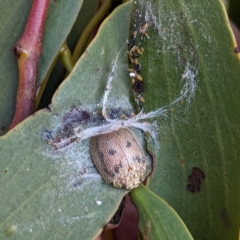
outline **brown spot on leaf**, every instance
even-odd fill
[[[91,116],[89,112],[85,110],[76,108],[70,111],[63,116],[63,121],[65,126],[68,125],[74,126],[86,123],[91,120]]]
[[[185,163],[185,158],[183,157],[181,157],[179,161],[180,161],[180,165],[184,165]]]
[[[145,240],[149,240],[150,237],[149,237],[152,230],[152,225],[151,221],[146,221],[142,234],[142,239]]]
[[[192,167],[192,171],[191,173],[188,177],[188,181],[187,190],[193,193],[198,192],[201,190],[201,185],[202,181],[205,177],[205,176],[204,172],[200,169],[196,167],[194,167],[193,169]]]
[[[14,47],[13,51],[15,56],[18,58],[19,58],[22,50],[22,46],[18,41]]]
[[[1,131],[5,131],[6,130],[6,126],[1,126],[0,130],[1,128]]]
[[[82,111],[82,119],[85,120],[89,120],[90,118],[90,114],[86,111]]]
[[[221,219],[225,226],[229,228],[232,226],[230,218],[228,213],[226,209],[223,209],[221,212]]]
[[[5,170],[0,171],[0,173],[4,174],[8,173],[7,172],[6,168]]]
[[[235,53],[239,53],[239,50],[237,46],[234,50]]]

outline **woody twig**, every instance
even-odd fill
[[[45,21],[48,8],[50,0],[33,0],[32,6],[24,32],[20,40],[16,43],[14,48],[14,52],[17,58],[18,64],[19,74],[19,78],[14,117],[9,129],[11,129],[30,115],[34,112],[35,99],[36,93],[36,81],[37,65],[41,52],[41,45],[44,26]]]

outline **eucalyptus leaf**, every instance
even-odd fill
[[[154,110],[157,115],[152,121],[157,121],[159,138],[148,143],[148,147],[154,157],[155,165],[154,171],[147,184],[150,189],[173,206],[196,239],[236,239],[238,235],[239,219],[239,146],[239,83],[238,78],[240,71],[239,57],[234,51],[236,45],[223,6],[217,1],[200,2],[179,0],[175,1],[140,1],[134,1],[133,12],[137,18],[133,21],[141,32],[136,43],[145,48],[143,56],[139,57],[142,67],[141,75],[144,81],[145,89],[142,95],[145,100],[144,112]],[[101,118],[102,100],[108,79],[113,78],[112,87],[106,106],[109,116],[118,118],[122,113],[130,114],[133,109],[129,101],[130,92],[126,58],[130,4],[122,6],[104,22],[97,36],[91,45],[85,52],[67,79],[57,91],[49,108],[36,113],[0,139],[1,160],[0,165],[0,212],[0,236],[3,240],[8,237],[15,239],[78,239],[91,239],[97,236],[116,210],[122,198],[127,191],[115,188],[102,182],[100,177],[93,165],[89,155],[89,139],[72,143],[64,149],[54,149],[61,141],[75,134],[75,126],[86,128],[107,123]],[[142,200],[134,200],[144,210]],[[182,222],[175,213],[173,219]],[[145,192],[141,188],[134,191]],[[156,198],[151,195],[150,201]]]
[[[238,239],[239,221],[240,174],[239,176],[240,163],[239,159],[240,153],[240,126],[239,122],[240,114],[240,97],[239,93],[240,85],[240,63],[236,48],[237,46],[224,7],[220,1],[209,1],[205,2],[181,0],[164,1],[152,0],[147,1],[137,0],[133,5],[130,38],[140,48],[144,47],[144,53],[138,59],[142,67],[141,76],[144,82],[145,89],[142,95],[145,100],[144,108],[145,112],[152,110],[156,111],[160,117],[156,118],[158,126],[158,137],[153,144],[149,143],[149,149],[155,158],[155,167],[152,175],[147,183],[147,187],[168,202],[177,212],[185,223],[195,239]],[[138,31],[135,39],[135,35],[134,31]]]
[[[72,53],[79,38],[89,22],[96,12],[99,1],[97,0],[87,0],[89,1],[84,1],[77,18],[67,38],[67,44]],[[59,58],[58,62],[55,64],[53,69],[50,75],[47,83],[38,106],[38,109],[44,108],[48,106],[51,101],[53,95],[56,90],[65,78],[66,76],[66,72],[62,63],[61,59]]]
[[[79,120],[83,127],[93,126],[97,124],[103,124],[103,120],[98,113],[101,108],[101,99],[105,90],[106,80],[114,75],[113,91],[110,95],[107,107],[110,115],[114,116],[132,109],[129,99],[129,81],[127,73],[126,52],[131,3],[120,7],[103,23],[95,39],[83,55],[69,76],[57,92],[49,109],[41,110],[21,123],[9,132],[0,138],[0,150],[1,154],[0,169],[0,238],[23,239],[93,239],[101,232],[103,227],[112,217],[127,191],[122,189],[116,189],[111,185],[104,183],[94,167],[89,154],[89,139],[73,143],[62,149],[55,149],[51,142],[53,137],[66,137]],[[118,65],[116,72],[111,72],[114,64]]]
[[[181,219],[172,207],[168,203],[148,189],[142,184],[140,187],[131,191],[130,195],[133,202],[136,206],[138,210],[139,216],[140,217],[139,226],[143,239],[156,240],[156,239],[173,240],[193,240],[192,236],[185,225]]]

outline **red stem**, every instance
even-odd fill
[[[25,30],[21,38],[15,45],[14,52],[17,57],[19,72],[19,80],[16,100],[15,113],[14,117],[9,129],[11,129],[30,115],[34,112],[35,101],[36,95],[36,81],[37,65],[41,52],[41,44],[44,25],[49,4],[50,0],[33,0],[32,8],[30,12]]]

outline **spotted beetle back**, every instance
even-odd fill
[[[108,183],[113,183],[114,187],[130,189],[137,187],[143,179],[146,171],[146,157],[141,145],[136,135],[128,128],[123,128],[113,132],[92,137],[90,144],[90,153],[95,166],[100,174],[104,181]]]

